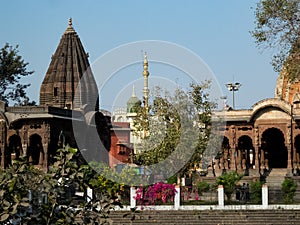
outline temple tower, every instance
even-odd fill
[[[73,109],[87,107],[91,110],[99,110],[98,91],[97,86],[90,67],[88,59],[88,55],[85,51],[78,35],[72,25],[72,19],[69,19],[68,27],[64,33],[54,54],[52,57],[50,64],[41,86],[40,93],[40,105],[47,105],[62,108]]]

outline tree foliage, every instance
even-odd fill
[[[178,168],[183,173],[192,168],[201,161],[202,154],[206,147],[210,136],[211,128],[211,110],[215,108],[216,104],[210,100],[209,90],[210,86],[210,81],[206,81],[199,84],[191,84],[189,90],[185,91],[179,88],[172,95],[167,92],[164,93],[158,86],[154,92],[153,102],[150,106],[150,112],[146,114],[144,108],[139,108],[134,124],[136,128],[136,135],[142,134],[142,140],[136,149],[137,154],[134,158],[134,162],[140,164],[148,166],[153,165],[168,159],[166,162],[168,165],[166,170],[165,166],[160,173],[165,174],[166,179],[171,175],[166,171]]]
[[[292,203],[296,194],[297,189],[297,185],[296,181],[293,180],[289,178],[288,178],[283,181],[281,189],[282,189],[284,202],[287,203]]]
[[[5,101],[6,103],[11,102],[19,105],[25,102],[27,104],[34,104],[34,102],[28,102],[29,99],[26,94],[26,90],[31,84],[22,84],[20,81],[22,77],[25,77],[33,73],[33,71],[28,71],[27,69],[28,63],[24,61],[20,55],[19,56],[18,46],[14,47],[6,43],[3,48],[0,49],[0,94],[1,100]]]
[[[237,172],[233,171],[231,172],[227,172],[223,174],[216,179],[216,184],[219,185],[223,185],[225,196],[226,194],[227,199],[230,203],[231,200],[231,197],[234,192],[236,188],[237,182],[241,180],[243,176],[242,174],[238,174]]]
[[[115,196],[108,193],[108,188],[101,190],[101,195],[97,198],[92,199],[89,201],[75,201],[72,197],[76,189],[83,191],[88,187],[94,188],[94,184],[90,182],[100,176],[87,165],[79,166],[77,162],[77,151],[67,146],[59,150],[54,165],[50,167],[48,172],[44,172],[30,164],[25,158],[20,161],[15,161],[11,166],[0,172],[0,224],[12,224],[12,222],[22,224],[98,224],[108,224],[109,220],[108,216],[110,211],[116,206],[121,206],[118,200]]]
[[[278,72],[285,68],[290,79],[293,80],[300,77],[300,41],[299,37],[300,31],[299,23],[300,19],[300,5],[298,0],[261,0],[257,5],[255,13],[256,19],[255,29],[251,32],[253,37],[254,37],[258,46],[273,49],[275,53],[273,57],[272,64],[276,72]]]

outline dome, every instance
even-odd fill
[[[132,96],[128,99],[127,104],[127,113],[132,113],[136,112],[136,107],[137,107],[141,106],[142,103],[140,99],[135,95],[134,86],[133,87],[133,91]]]

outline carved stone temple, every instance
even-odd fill
[[[47,170],[48,166],[52,161],[57,149],[67,144],[74,147],[95,153],[98,151],[108,151],[110,147],[110,124],[106,117],[99,110],[98,92],[96,83],[88,61],[88,55],[85,51],[78,35],[74,29],[70,18],[68,26],[61,38],[57,48],[51,59],[49,67],[47,71],[40,89],[40,105],[36,106],[26,106],[8,107],[2,102],[0,106],[0,166],[5,167],[11,163],[13,159],[22,156],[26,156],[28,160],[38,167]],[[76,141],[73,129],[73,121],[76,120],[82,130],[79,137],[83,140],[79,147]],[[94,137],[93,135],[99,136],[99,146],[93,146],[89,145],[89,138]],[[108,155],[103,153],[101,160],[108,161]],[[97,134],[91,134],[92,130],[96,130]]]
[[[218,121],[221,117],[226,121],[226,126],[218,127],[220,134],[224,134],[224,137],[221,150],[217,155],[214,162],[215,175],[219,176],[223,171],[230,171],[234,170],[251,177],[278,175],[286,176],[299,175],[300,169],[300,95],[300,82],[298,81],[291,83],[283,70],[277,81],[274,98],[266,99],[260,101],[253,105],[251,109],[235,110],[229,109],[224,112],[216,112],[213,120]]]

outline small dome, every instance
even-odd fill
[[[127,104],[127,113],[132,113],[136,112],[136,107],[137,107],[141,106],[142,103],[140,99],[135,95],[134,86],[133,87],[133,91],[132,96],[128,99]]]
[[[131,96],[127,102],[127,112],[130,113],[136,112],[135,106],[136,107],[141,106],[141,100],[137,97],[135,96]]]

